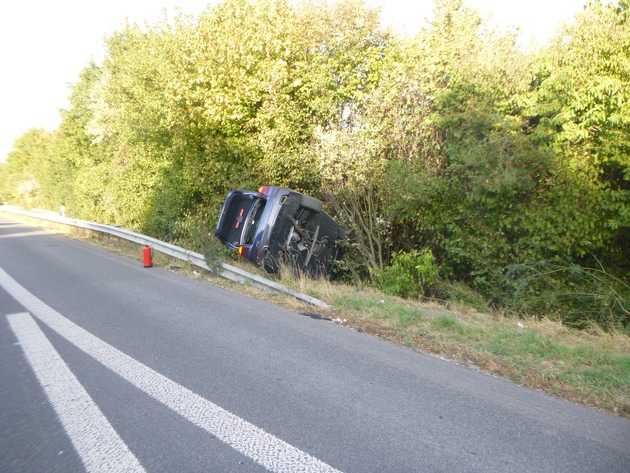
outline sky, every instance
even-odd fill
[[[100,62],[104,55],[104,39],[126,23],[150,24],[177,13],[197,15],[216,0],[27,0],[8,0],[0,5],[0,105],[0,161],[4,160],[18,137],[30,128],[56,129],[60,121],[60,110],[67,106],[71,85],[77,81],[80,71],[92,61]],[[498,28],[509,31],[517,29],[520,33],[519,42],[524,47],[544,44],[565,22],[569,22],[584,5],[584,0],[464,0],[468,5],[478,10]],[[380,8],[383,24],[402,34],[413,34],[432,14],[433,0],[364,0],[370,6]]]

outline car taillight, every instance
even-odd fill
[[[242,246],[242,245],[238,247],[238,255],[241,257],[245,256],[245,252],[246,250],[245,246]]]
[[[269,187],[267,186],[261,186],[258,190],[259,193],[267,195],[268,191],[269,191]]]

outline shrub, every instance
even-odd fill
[[[391,264],[382,269],[376,276],[377,283],[384,292],[388,294],[395,295],[407,298],[416,297],[427,295],[438,280],[438,269],[435,263],[432,252],[428,248],[421,251],[416,250],[405,252],[399,252],[393,255]]]
[[[627,329],[630,325],[630,285],[607,271],[603,267],[591,268],[573,264],[561,264],[544,261],[528,265],[512,265],[506,268],[504,275],[502,304],[512,311],[522,315],[557,315],[565,324],[578,328],[587,328],[595,323],[606,329]]]
[[[462,281],[455,281],[453,282],[443,281],[435,289],[435,296],[441,299],[444,299],[451,303],[462,305],[467,307],[471,307],[480,312],[488,312],[492,310],[487,300],[478,292]]]

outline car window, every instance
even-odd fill
[[[267,200],[261,199],[257,199],[251,208],[247,216],[247,219],[244,225],[243,232],[241,239],[241,244],[250,244],[252,243],[261,217]]]

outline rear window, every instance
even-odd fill
[[[246,220],[250,210],[257,199],[252,195],[235,194],[229,201],[224,204],[226,206],[223,210],[224,214],[221,221],[221,227],[217,229],[216,235],[226,243],[231,243],[235,245],[239,244]]]
[[[243,229],[244,233],[240,241],[244,244],[252,244],[259,222],[264,210],[266,204],[266,200],[257,198],[250,210],[246,221]]]

